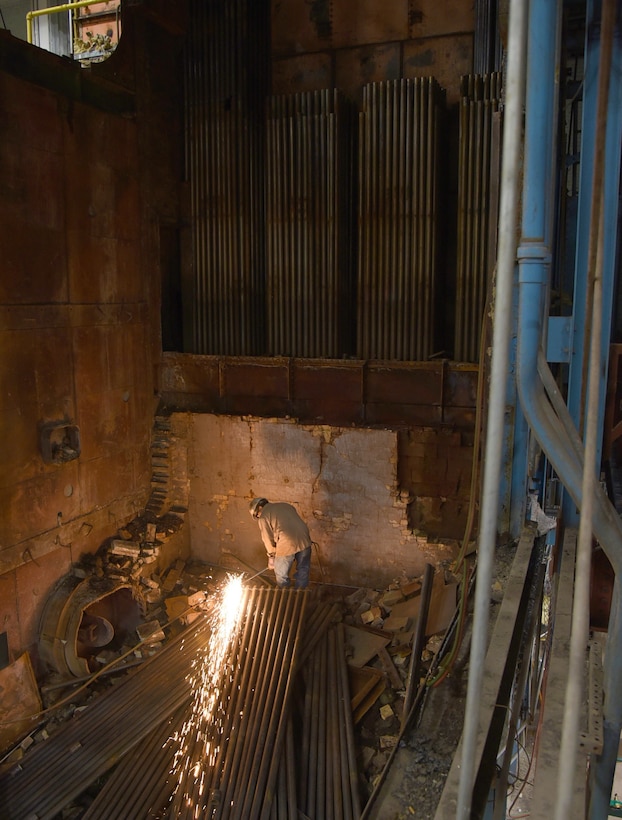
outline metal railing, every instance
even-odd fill
[[[36,18],[68,11],[72,14],[72,32],[71,45],[72,56],[75,56],[73,44],[76,34],[76,26],[81,22],[80,17],[76,18],[73,14],[75,10],[95,5],[97,0],[77,0],[76,2],[66,3],[42,9],[31,11],[26,14],[27,42],[33,45],[33,22]],[[120,5],[119,3],[113,11],[117,20],[117,35],[118,33],[118,21]],[[92,55],[88,51],[83,53],[80,59],[89,59]]]

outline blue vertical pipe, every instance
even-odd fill
[[[531,429],[577,507],[581,509],[581,485],[583,458],[575,446],[576,431],[571,431],[569,413],[556,412],[548,400],[538,372],[538,354],[541,349],[550,265],[549,240],[550,198],[553,191],[551,164],[555,117],[555,87],[558,22],[555,4],[552,0],[533,0],[530,6],[529,51],[526,104],[525,164],[523,198],[523,236],[518,250],[519,276],[518,388],[522,406]],[[622,723],[622,610],[620,587],[622,572],[622,523],[601,488],[596,485],[593,530],[614,567],[616,574],[605,664],[604,687],[604,749],[592,768],[592,792],[589,817],[594,820],[606,817]]]
[[[588,0],[586,10],[586,32],[582,105],[580,177],[573,305],[573,332],[568,391],[568,407],[578,430],[584,411],[585,396],[582,381],[583,362],[587,352],[584,347],[588,282],[589,278],[588,259],[592,197],[592,185],[596,139],[598,76],[600,53],[600,29],[601,3],[596,0]],[[612,307],[615,281],[615,269],[622,126],[622,50],[620,42],[620,29],[618,24],[613,50],[607,122],[605,154],[604,210],[603,293],[603,304]],[[606,375],[608,368],[612,313],[611,309],[602,316],[601,354],[601,373]],[[564,519],[568,524],[577,525],[577,513],[575,504],[566,496],[563,506]],[[601,381],[599,408],[599,430],[603,430],[607,382],[604,376]],[[602,453],[602,440],[597,448],[597,462],[594,467],[598,475]]]
[[[550,245],[550,225],[554,192],[552,162],[556,115],[556,87],[559,23],[555,0],[531,0],[530,9],[529,50],[526,101],[525,152],[523,192],[522,235],[517,253],[519,264],[519,306],[517,364],[518,392],[527,423],[576,506],[580,509],[583,459],[575,446],[576,428],[569,432],[572,422],[567,409],[563,416],[550,405],[538,372],[538,354],[542,348],[551,264]],[[597,484],[593,528],[616,572],[622,575],[622,523],[601,488]]]
[[[517,540],[523,531],[525,520],[527,492],[527,484],[529,468],[528,460],[529,446],[529,429],[520,403],[517,399],[517,393],[516,388],[514,393],[515,409],[513,424],[513,450],[511,460],[510,512],[509,529],[511,538]],[[512,372],[516,384],[517,340],[517,333],[515,329],[512,339],[510,351]],[[512,313],[513,328],[516,328],[518,319],[518,289],[516,280],[513,296]]]

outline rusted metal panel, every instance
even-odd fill
[[[473,4],[459,0],[445,0],[441,3],[436,0],[409,0],[409,38],[414,39],[426,37],[436,37],[459,33],[473,32],[475,24]]]
[[[407,41],[403,45],[403,73],[406,78],[422,77],[433,75],[445,92],[448,106],[458,103],[460,98],[460,78],[472,70],[473,50],[473,34],[462,34],[438,38],[425,38]]]
[[[320,51],[330,46],[332,30],[331,19],[331,0],[272,0],[271,29],[273,55],[277,57]]]
[[[361,403],[342,401],[337,394],[320,394],[313,398],[305,399],[296,399],[292,406],[292,414],[302,423],[329,424],[338,426],[349,425],[358,425],[364,423],[364,409]]]
[[[288,362],[277,359],[272,360],[264,359],[258,362],[241,359],[228,358],[223,361],[223,387],[227,400],[234,397],[271,397],[288,400],[290,391],[289,386],[290,375]]]
[[[365,407],[366,423],[371,424],[379,424],[399,426],[406,425],[439,425],[442,421],[441,407],[422,404],[418,405],[412,404],[392,404],[385,402],[367,402]]]
[[[68,300],[67,283],[65,273],[67,265],[67,233],[60,229],[53,229],[42,227],[34,228],[32,222],[11,213],[5,213],[2,217],[2,257],[3,275],[0,284],[0,298],[3,303],[13,304],[30,301],[35,297],[42,302],[54,302]],[[28,271],[28,276],[24,276],[23,271]]]
[[[23,479],[3,492],[0,501],[0,536],[3,544],[19,543],[47,531],[56,523],[58,512],[62,510],[66,520],[70,520],[79,513],[83,499],[81,493],[84,477],[78,470],[78,460],[56,467],[48,467],[48,474],[33,475],[33,464],[43,464],[40,454],[35,448],[36,436],[36,420],[31,418],[30,433],[30,449],[25,447],[17,452],[31,453],[30,472],[27,476],[24,471]],[[19,448],[22,443],[27,441],[28,425],[12,424],[7,446]],[[20,473],[16,471],[13,475],[16,481]],[[70,496],[65,495],[65,488],[69,488]]]
[[[443,407],[442,422],[460,430],[473,430],[476,420],[476,414],[474,409],[458,407],[448,407]]]
[[[59,117],[58,100],[54,93],[27,82],[16,82],[3,71],[0,77],[0,95],[3,100],[4,126],[7,130],[3,131],[3,147],[0,151],[8,150],[11,138],[10,129],[14,128],[14,137],[15,143],[39,149],[50,154],[60,154],[63,144],[62,121]],[[2,47],[10,47],[10,39],[6,37]],[[25,59],[25,51],[22,47],[20,52],[22,64]],[[4,70],[11,57],[2,61]],[[57,56],[49,60],[55,60],[59,63]],[[8,167],[3,162],[3,170]]]
[[[412,367],[388,367],[371,363],[368,365],[365,389],[367,402],[427,405],[441,406],[443,399],[443,368],[442,363],[421,363]]]
[[[590,629],[607,632],[610,616],[615,576],[612,566],[604,551],[599,548],[592,551],[590,590]]]
[[[319,395],[334,396],[345,402],[361,402],[363,397],[363,366],[361,362],[351,362],[337,363],[328,361],[323,363],[298,359],[292,361],[293,394],[297,400],[315,399]]]
[[[327,52],[319,52],[283,59],[273,60],[272,71],[272,89],[274,94],[298,93],[325,89],[334,86],[332,68],[333,63],[331,54]]]
[[[229,414],[236,415],[245,415],[249,414],[264,417],[283,417],[288,416],[292,413],[290,400],[286,398],[277,396],[254,396],[250,397],[239,395],[237,396],[227,396],[224,401],[224,411]]]
[[[381,44],[366,45],[356,48],[340,49],[335,52],[335,66],[336,86],[353,99],[360,97],[362,87],[368,83],[399,79],[401,71],[401,48],[399,43],[385,43]]]
[[[33,558],[15,569],[15,611],[18,615],[20,628],[20,640],[22,646],[35,646],[39,636],[39,622],[43,605],[45,601],[44,597],[54,579],[64,572],[69,572],[71,565],[71,554],[68,548],[58,547],[47,554]]]
[[[316,359],[208,357],[166,353],[163,364],[161,396],[169,408],[202,412],[294,416],[303,420],[320,420],[337,425],[367,423],[380,424],[451,425],[461,430],[472,430],[474,425],[478,366],[443,362],[397,363],[354,360],[335,361]]]
[[[452,363],[445,371],[445,376],[443,392],[443,402],[446,408],[465,408],[474,409],[477,401],[477,386],[479,375],[479,368],[475,365]]]
[[[332,36],[332,44],[334,48],[363,45],[369,43],[377,43],[408,39],[408,0],[396,0],[380,3],[376,0],[334,0],[331,4]]]
[[[220,396],[220,361],[217,357],[201,356],[189,356],[184,354],[164,353],[161,370],[160,389],[164,392],[199,393],[213,401],[217,401]]]

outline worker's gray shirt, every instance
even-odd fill
[[[262,539],[269,554],[276,553],[277,557],[295,554],[311,545],[311,539],[307,525],[300,517],[293,506],[284,502],[267,503],[263,508],[258,521]]]

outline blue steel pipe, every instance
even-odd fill
[[[549,223],[551,210],[550,196],[554,188],[552,180],[552,150],[556,117],[555,83],[557,54],[558,10],[555,0],[533,0],[530,6],[530,21],[526,109],[526,120],[522,236],[517,253],[519,265],[519,309],[517,355],[517,379],[520,402],[530,427],[552,466],[577,506],[581,508],[582,455],[576,453],[577,433],[569,434],[570,418],[554,410],[546,395],[538,370],[538,359],[544,346],[543,341],[551,264]],[[601,487],[597,485],[595,492],[594,531],[618,575],[622,572],[622,524]]]
[[[519,271],[519,307],[517,373],[519,398],[530,428],[566,489],[579,509],[582,505],[583,454],[577,449],[578,433],[572,427],[570,416],[550,402],[538,373],[538,358],[542,369],[542,355],[550,266],[550,228],[553,157],[556,116],[555,78],[558,66],[559,9],[555,0],[531,0],[530,11],[522,229],[522,237],[518,251]],[[606,818],[622,722],[622,616],[620,609],[620,579],[622,571],[622,523],[597,481],[594,490],[592,529],[612,564],[616,575],[605,667],[604,748],[593,769],[593,785],[590,809],[591,820]]]

